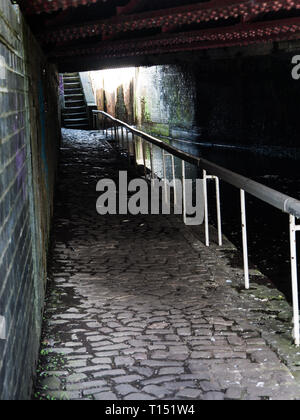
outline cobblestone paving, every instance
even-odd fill
[[[35,398],[117,400],[179,400],[300,399],[299,386],[288,369],[268,346],[257,328],[247,320],[247,311],[239,310],[240,296],[230,285],[230,272],[222,268],[216,253],[206,247],[174,216],[98,216],[95,209],[97,195],[95,185],[102,176],[117,179],[119,169],[125,169],[100,134],[64,131],[64,139],[57,201],[55,215],[54,243],[51,257],[47,300],[39,374]]]

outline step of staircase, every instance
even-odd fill
[[[76,123],[72,124],[68,123],[64,125],[65,128],[72,129],[78,129],[87,130],[89,127],[88,121],[86,124],[80,123]]]
[[[89,128],[89,121],[85,99],[81,83],[80,77],[78,73],[67,73],[63,75],[64,87],[64,91],[65,107],[62,112],[63,127],[71,129],[81,129],[85,130]]]
[[[80,88],[72,87],[68,88],[67,89],[65,85],[65,95],[68,95],[77,94],[81,92]]]
[[[63,112],[64,119],[68,118],[72,119],[81,118],[86,118],[86,113],[85,111],[83,112],[71,112],[73,113],[67,112]]]
[[[80,82],[64,82],[64,85],[65,89],[75,88],[77,89],[81,89],[81,87]]]
[[[80,100],[84,101],[84,99],[85,99],[83,94],[81,93],[75,93],[73,94],[65,94],[65,100],[66,102],[69,101],[75,100],[76,101]]]
[[[65,103],[66,108],[70,107],[81,106],[83,107],[85,104],[84,100],[83,99],[81,100],[66,100]]]
[[[79,106],[77,107],[69,107],[64,109],[63,112],[64,115],[67,114],[81,113],[85,113],[86,115],[86,107],[84,106]]]
[[[70,123],[85,123],[87,122],[87,118],[82,118],[70,119],[66,119],[65,117],[64,121],[69,124]]]
[[[73,83],[79,83],[80,85],[80,78],[74,77],[67,77],[69,78],[64,78],[64,83],[68,84]]]

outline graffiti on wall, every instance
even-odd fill
[[[48,165],[46,147],[46,126],[45,103],[44,90],[42,80],[40,80],[39,83],[39,112],[40,116],[41,134],[41,156],[43,164],[43,167],[45,175],[45,182],[47,190],[48,190],[48,172],[49,174]]]
[[[15,163],[16,161],[17,180],[18,190],[22,190],[22,194],[23,200],[24,202],[27,196],[27,180],[26,153],[25,148],[21,148],[23,149],[17,151],[16,156]]]

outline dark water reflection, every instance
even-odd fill
[[[196,156],[204,158],[233,171],[249,177],[254,177],[266,175],[294,176],[298,176],[299,166],[299,160],[289,157],[285,157],[283,151],[277,150],[272,150],[268,151],[267,148],[250,148],[233,146],[217,145],[213,146],[208,144],[192,142],[171,140],[170,144],[179,149]]]

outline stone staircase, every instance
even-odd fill
[[[79,73],[66,73],[63,75],[64,87],[64,98],[65,106],[62,112],[62,119],[64,128],[74,129],[85,130],[89,129],[89,121],[87,108],[84,94]]]

